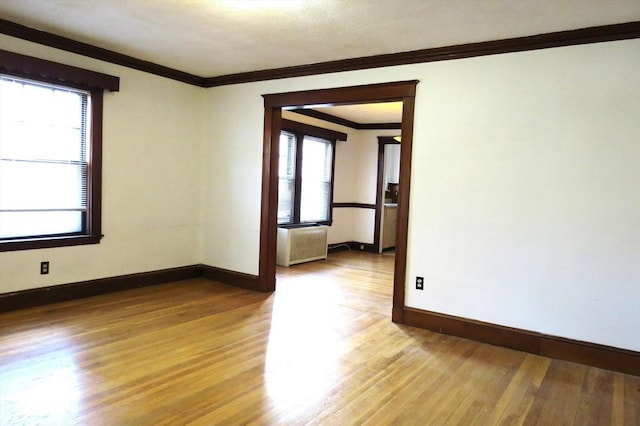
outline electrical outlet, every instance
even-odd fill
[[[360,246],[360,250],[364,250],[364,246],[362,243]]]
[[[40,267],[40,272],[42,275],[47,274],[49,274],[49,261],[42,261]]]
[[[416,289],[421,290],[425,289],[424,288],[424,278],[422,277],[416,277]]]

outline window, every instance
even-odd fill
[[[300,200],[300,222],[315,222],[330,221],[331,217],[331,206],[332,198],[331,187],[333,171],[333,144],[331,141],[304,135],[302,147],[303,151],[302,158],[302,173]]]
[[[79,234],[85,231],[87,208],[87,140],[90,124],[89,109],[90,96],[87,92],[63,88],[17,79],[0,76],[0,239],[30,238],[51,235]]]
[[[295,178],[296,170],[295,166],[296,160],[296,135],[289,132],[282,131],[280,135],[279,162],[278,208],[278,223],[290,223],[294,221],[294,206]]]
[[[93,77],[106,78],[110,90],[117,90],[118,78],[6,52],[0,52],[0,251],[98,243],[101,237],[100,216],[102,89],[87,84]],[[60,71],[60,75],[51,78],[52,71]],[[44,70],[34,71],[38,66],[44,66]]]
[[[330,224],[332,219],[331,214],[335,144],[337,140],[346,140],[346,134],[306,125],[283,119],[283,129],[280,134],[279,161],[278,212],[278,224],[282,225],[286,224],[317,223]]]

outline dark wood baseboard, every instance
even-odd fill
[[[352,241],[347,242],[330,244],[328,248],[328,253],[333,253],[348,250],[359,251],[363,251],[371,253],[379,253],[374,244],[363,243]]]
[[[20,291],[10,293],[0,294],[0,312],[5,312],[48,304],[67,301],[137,288],[199,277],[199,271],[197,265],[189,266],[105,278]]]
[[[265,287],[257,276],[230,271],[205,265],[192,265],[181,267],[105,278],[52,286],[0,294],[0,313],[94,296],[171,282],[201,277],[227,284],[257,291],[266,291]]]
[[[634,375],[640,376],[640,352],[633,351],[602,345],[546,335],[539,333],[443,314],[405,307],[403,310],[394,309],[392,318],[394,322],[510,348],[552,358],[561,359]],[[132,274],[8,293],[0,294],[0,313],[32,307],[171,282],[200,277],[255,291],[267,291],[258,276],[231,271],[206,265],[193,265],[156,271]],[[360,242],[343,243],[354,250],[360,250]]]
[[[629,374],[640,376],[640,352],[546,335],[539,333],[487,323],[459,317],[411,308],[405,308],[403,314],[397,313],[398,321],[408,325],[500,346],[506,347],[552,358],[565,360]]]
[[[202,265],[198,265],[199,276],[226,284],[244,288],[250,290],[263,292],[267,291],[265,286],[258,276],[223,269],[201,264]]]
[[[394,306],[392,309],[392,322],[399,324],[405,324],[404,315],[405,309],[396,307]]]

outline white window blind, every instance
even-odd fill
[[[279,176],[278,199],[278,223],[291,223],[294,218],[294,205],[295,177],[296,171],[295,167],[296,153],[296,138],[294,134],[282,131],[280,135],[279,160]]]
[[[329,220],[329,212],[331,201],[332,149],[332,145],[330,141],[310,136],[305,136],[303,140],[301,193],[300,208],[300,222],[317,222]]]
[[[90,97],[88,92],[8,77],[0,75],[0,239],[73,234],[83,232],[86,226],[88,161],[87,154],[87,136],[90,132],[89,125]]]

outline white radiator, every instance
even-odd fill
[[[327,232],[328,226],[308,226],[310,227],[290,228],[278,228],[276,262],[278,265],[285,266],[321,259],[326,259],[327,255]]]

